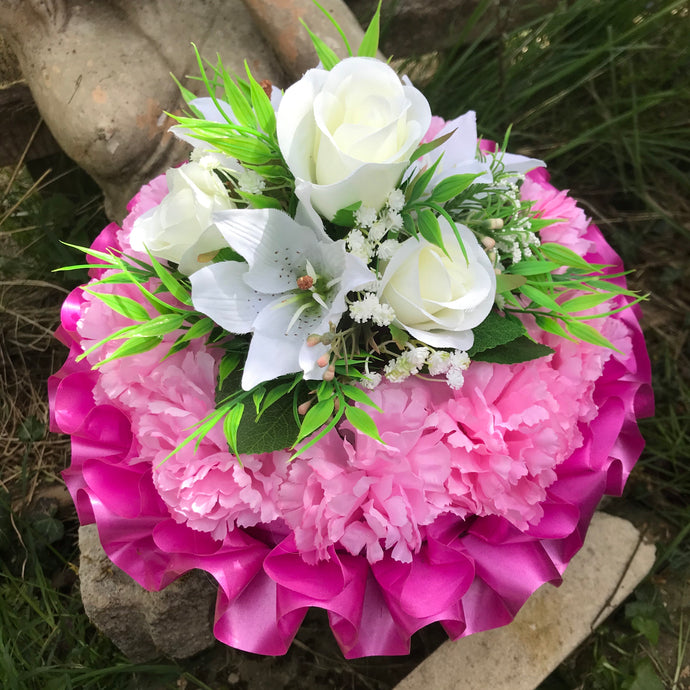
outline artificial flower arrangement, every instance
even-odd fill
[[[543,164],[477,138],[474,112],[447,123],[432,115],[423,94],[377,57],[378,11],[356,55],[341,60],[312,34],[321,65],[283,92],[265,82],[231,77],[221,64],[199,63],[209,97],[197,98],[183,89],[191,114],[176,118],[175,134],[193,144],[191,160],[147,184],[131,203],[122,227],[110,224],[87,252],[92,278],[65,301],[60,335],[71,348],[67,362],[50,383],[53,427],[72,435],[72,466],[63,473],[83,523],[96,522],[103,545],[111,560],[148,589],[159,589],[194,567],[210,572],[220,584],[214,632],[226,644],[262,654],[284,654],[310,605],[327,609],[331,627],[346,657],[407,653],[412,632],[439,620],[453,639],[509,622],[530,594],[546,581],[558,583],[603,493],[619,493],[642,447],[635,418],[650,411],[648,359],[620,261],[574,201],[550,185]]]

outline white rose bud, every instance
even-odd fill
[[[213,213],[222,210],[231,209],[235,207],[221,181],[213,171],[197,162],[191,162],[176,168],[169,169],[166,174],[169,191],[160,204],[140,216],[134,223],[130,238],[132,248],[142,252],[148,249],[156,258],[179,263],[185,251],[195,244],[204,231],[211,225]]]
[[[450,258],[438,247],[424,240],[410,238],[401,244],[386,268],[380,282],[378,295],[381,302],[391,305],[396,315],[395,323],[422,342],[436,348],[445,347],[467,350],[472,346],[474,337],[471,329],[482,323],[492,309],[496,288],[496,278],[491,262],[471,231],[463,225],[457,226],[467,254],[466,260],[451,228],[444,218],[439,219],[444,244]]]
[[[286,90],[277,113],[277,134],[280,148],[290,170],[295,176],[298,188],[309,186],[311,202],[317,211],[331,220],[338,210],[359,201],[363,206],[378,210],[383,206],[409,164],[409,158],[428,129],[431,119],[429,104],[421,93],[408,83],[404,85],[391,67],[373,58],[353,57],[341,61],[329,71],[318,69],[309,70],[302,79]]]

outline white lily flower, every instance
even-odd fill
[[[491,183],[493,179],[490,170],[493,157],[501,157],[505,172],[523,174],[537,167],[545,167],[544,161],[506,152],[488,153],[485,160],[477,160],[477,139],[476,116],[475,111],[469,111],[459,117],[449,121],[437,132],[434,139],[452,133],[448,140],[415,162],[408,171],[407,176],[412,177],[420,170],[430,167],[443,155],[434,175],[427,188],[429,192],[443,179],[456,174],[482,174],[476,181],[480,183]]]
[[[249,390],[262,382],[284,375],[303,371],[305,379],[320,379],[327,367],[319,365],[318,360],[329,351],[325,345],[308,346],[307,341],[310,334],[324,334],[337,324],[347,308],[345,298],[348,292],[358,290],[376,278],[362,260],[346,252],[345,243],[329,239],[317,228],[300,225],[284,212],[273,209],[243,209],[218,213],[214,217],[214,225],[200,243],[203,249],[230,247],[247,261],[228,261],[208,264],[191,275],[193,307],[233,334],[252,334],[242,379],[242,389]]]

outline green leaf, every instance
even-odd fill
[[[478,353],[504,345],[511,342],[524,335],[526,331],[521,321],[514,316],[508,315],[502,317],[496,311],[491,311],[487,317],[480,325],[473,329],[474,339],[474,343],[468,352],[469,356],[473,359],[476,359]]]
[[[340,36],[347,52],[348,56],[353,56],[352,50],[344,30],[340,26],[329,10],[324,7],[316,0],[312,0],[314,5],[321,11],[324,16],[334,27]]]
[[[368,394],[361,389],[349,384],[343,384],[341,388],[342,393],[347,397],[355,401],[372,407],[379,412],[382,412],[381,408],[375,404]]]
[[[273,153],[269,147],[264,143],[252,137],[228,135],[224,137],[206,137],[206,141],[217,146],[217,148],[242,162],[250,164],[265,164],[273,158]]]
[[[580,296],[564,301],[561,305],[562,310],[566,313],[573,313],[588,310],[594,308],[611,299],[611,294],[593,294]]]
[[[300,428],[297,443],[325,424],[331,416],[334,410],[335,404],[335,397],[332,396],[324,400],[318,402],[309,409],[303,419]]]
[[[534,218],[534,217],[530,219],[530,224],[529,228],[531,232],[537,233],[545,228],[560,222],[564,222],[565,219],[550,219]]]
[[[357,55],[363,57],[375,57],[378,50],[380,27],[380,13],[382,0],[380,0],[375,13],[365,33],[358,49]]]
[[[261,407],[258,412],[259,417],[276,402],[291,392],[294,382],[289,381],[275,386],[269,389],[264,398]]]
[[[413,179],[407,189],[405,194],[408,205],[410,204],[419,198],[423,194],[431,180],[441,160],[441,156],[428,169],[419,172]]]
[[[501,273],[496,276],[496,290],[498,294],[509,292],[520,287],[526,283],[527,279],[525,276],[508,274],[509,273]]]
[[[420,145],[413,153],[410,159],[410,163],[427,154],[446,142],[455,132],[454,130],[427,143]]]
[[[549,333],[571,340],[572,338],[560,325],[556,320],[545,315],[535,315],[536,324],[543,330]]]
[[[403,226],[408,235],[412,237],[418,237],[418,235],[415,223],[410,213],[408,212],[403,212],[402,215],[403,222]]]
[[[226,414],[223,421],[223,430],[229,446],[233,453],[240,455],[238,447],[238,430],[242,419],[244,415],[245,405],[241,402],[235,402]]]
[[[175,314],[165,314],[157,317],[139,326],[133,328],[129,330],[126,337],[131,338],[135,338],[158,336],[162,336],[172,332],[180,328],[186,319],[183,315]]]
[[[191,101],[195,100],[198,97],[192,92],[184,87],[174,74],[171,71],[169,74],[177,86],[186,103],[189,105]]]
[[[212,331],[216,324],[208,317],[204,317],[190,326],[183,335],[178,338],[176,342],[181,343],[204,337]]]
[[[390,324],[388,327],[392,337],[399,349],[402,350],[409,340],[410,336],[407,332],[399,328],[393,324]]]
[[[521,293],[537,305],[545,308],[557,313],[562,313],[562,309],[560,305],[556,303],[554,299],[539,289],[528,284],[526,284],[520,288]]]
[[[148,351],[158,346],[161,342],[161,338],[157,337],[149,337],[147,338],[135,338],[126,341],[120,346],[107,358],[98,362],[95,366],[96,368],[118,358],[140,354]]]
[[[535,259],[526,259],[510,266],[506,272],[513,274],[527,276],[538,275],[548,273],[556,269],[561,268],[561,264]]]
[[[631,625],[636,631],[640,633],[654,646],[658,644],[660,628],[659,623],[657,620],[643,616],[634,616],[631,621]]]
[[[245,59],[245,68],[249,81],[252,105],[255,112],[260,127],[268,136],[273,136],[276,131],[276,122],[275,111],[268,96],[264,90],[251,74],[247,61]]]
[[[631,684],[627,686],[627,690],[664,690],[666,686],[662,681],[657,674],[653,664],[649,658],[643,658],[635,665],[635,675]]]
[[[368,436],[382,443],[384,443],[380,436],[375,423],[371,416],[365,411],[359,408],[348,405],[345,408],[345,415],[349,422],[357,429]]]
[[[192,304],[191,296],[189,290],[184,287],[166,268],[161,265],[151,253],[147,251],[151,265],[163,285],[171,295],[180,302],[188,306]]]
[[[299,430],[293,411],[293,395],[284,395],[270,404],[270,409],[264,404],[260,415],[256,417],[249,415],[244,416],[238,430],[237,437],[237,446],[240,453],[245,454],[257,454],[292,448],[296,443]]]
[[[250,204],[254,208],[259,209],[270,208],[279,210],[283,210],[283,208],[279,201],[275,198],[259,194],[254,194],[238,190],[237,190],[240,196]]]
[[[522,336],[506,344],[480,352],[471,356],[474,361],[481,361],[502,364],[513,364],[528,361],[552,354],[554,350],[548,346],[537,343],[533,341],[527,336]]]
[[[592,272],[596,271],[596,267],[588,262],[573,251],[557,243],[544,243],[539,247],[546,258],[562,266],[569,266],[587,272]]]
[[[580,321],[566,321],[565,326],[570,333],[577,338],[595,345],[606,347],[615,351],[619,352],[608,339],[593,327]]]
[[[226,99],[233,111],[233,115],[237,120],[241,124],[248,127],[254,127],[256,124],[256,116],[249,102],[242,91],[228,73],[224,69],[223,74],[223,79]]]
[[[445,249],[438,219],[434,213],[429,208],[424,208],[418,212],[418,224],[419,231],[423,238],[432,244],[437,246],[447,253]]]
[[[150,320],[151,318],[144,306],[138,302],[130,298],[114,294],[107,294],[85,289],[86,292],[96,297],[114,311],[132,320],[142,322]]]
[[[225,394],[225,384],[226,380],[231,373],[235,371],[242,358],[240,352],[228,352],[223,356],[219,365],[218,383],[218,387],[220,394]]]
[[[363,202],[358,201],[342,209],[338,210],[333,219],[332,223],[339,226],[348,227],[354,227],[356,224],[355,217],[355,213],[361,206]]]
[[[317,54],[325,70],[329,71],[340,61],[337,55],[325,42],[312,32],[302,18],[300,18],[300,22],[305,28],[309,34]]]
[[[452,175],[442,180],[435,186],[431,196],[433,200],[440,203],[444,203],[458,196],[470,186],[474,180],[481,176],[481,174],[468,174],[460,174]]]

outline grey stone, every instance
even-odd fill
[[[201,54],[212,61],[220,53],[228,72],[243,75],[245,58],[256,78],[285,86],[318,62],[307,33],[298,21],[301,16],[330,44],[335,44],[337,33],[332,24],[308,0],[279,0],[269,3],[252,0],[112,0],[106,3],[81,0],[0,0],[0,33],[15,54],[40,113],[62,149],[94,178],[105,193],[106,214],[119,222],[126,213],[126,204],[141,185],[188,156],[189,147],[167,131],[173,122],[164,112],[179,113],[185,105],[171,73],[191,91],[200,95],[205,90],[201,82],[186,78],[199,73],[191,43],[196,43]],[[356,46],[363,32],[342,0],[326,0],[325,5],[342,23]]]
[[[145,590],[110,561],[102,548],[95,525],[86,525],[79,528],[80,562],[79,574],[82,598],[85,610],[91,621],[131,659],[137,662],[147,661],[160,656],[186,658],[214,644],[212,629],[213,613],[217,591],[217,583],[204,571],[191,571],[158,593]]]
[[[558,589],[546,584],[531,597],[510,625],[443,644],[397,686],[397,690],[532,690],[627,597],[652,567],[655,557],[655,546],[643,542],[632,524],[620,518],[597,512],[592,522],[584,546],[571,562]]]

